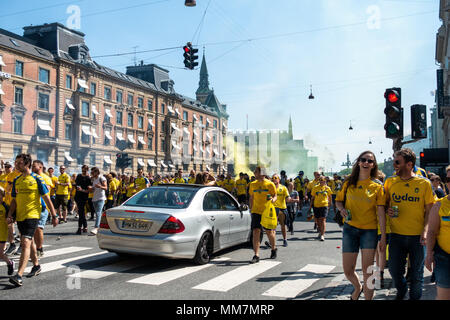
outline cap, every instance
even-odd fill
[[[5,162],[4,165],[6,167],[12,167],[12,164],[9,162]]]
[[[303,171],[299,171],[299,175],[303,175],[305,173]]]

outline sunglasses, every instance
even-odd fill
[[[362,163],[368,162],[370,164],[374,163],[374,160],[370,159],[362,158],[361,157],[359,161]]]

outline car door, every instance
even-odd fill
[[[219,195],[222,206],[225,210],[230,220],[229,243],[238,243],[242,242],[247,238],[248,232],[246,217],[239,209],[239,207],[237,203],[231,196],[224,192],[220,192]]]
[[[229,240],[230,218],[226,211],[222,209],[222,207],[218,191],[210,191],[206,193],[203,202],[203,210],[207,220],[210,224],[212,228],[213,232],[214,240],[214,251],[224,247],[228,244]]]

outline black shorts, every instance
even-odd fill
[[[261,219],[262,215],[260,214],[255,213],[251,213],[251,228],[252,230],[257,229],[262,229],[261,223]]]
[[[23,221],[17,221],[17,225],[21,236],[22,236],[29,239],[33,239],[35,232],[38,227],[39,221],[39,219],[27,219]]]
[[[299,199],[302,200],[305,198],[303,190],[299,191],[297,191],[299,195]]]
[[[56,195],[55,202],[55,209],[58,209],[61,205],[64,211],[65,210],[68,208],[68,195]]]
[[[328,207],[315,207],[313,208],[314,212],[314,217],[317,218],[326,218],[328,213]]]
[[[276,209],[276,210],[278,222],[281,225],[286,225],[288,220],[287,211],[287,209],[274,208]]]

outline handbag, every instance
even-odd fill
[[[342,214],[341,216],[340,211],[337,211],[333,219],[340,227],[343,227],[344,224]],[[348,184],[347,187],[344,192],[344,197],[343,206],[345,209],[346,197],[348,187]]]
[[[276,229],[278,221],[277,222],[277,217],[275,208],[272,202],[268,201],[262,214],[261,221],[261,225],[266,229],[273,230],[271,229]]]

